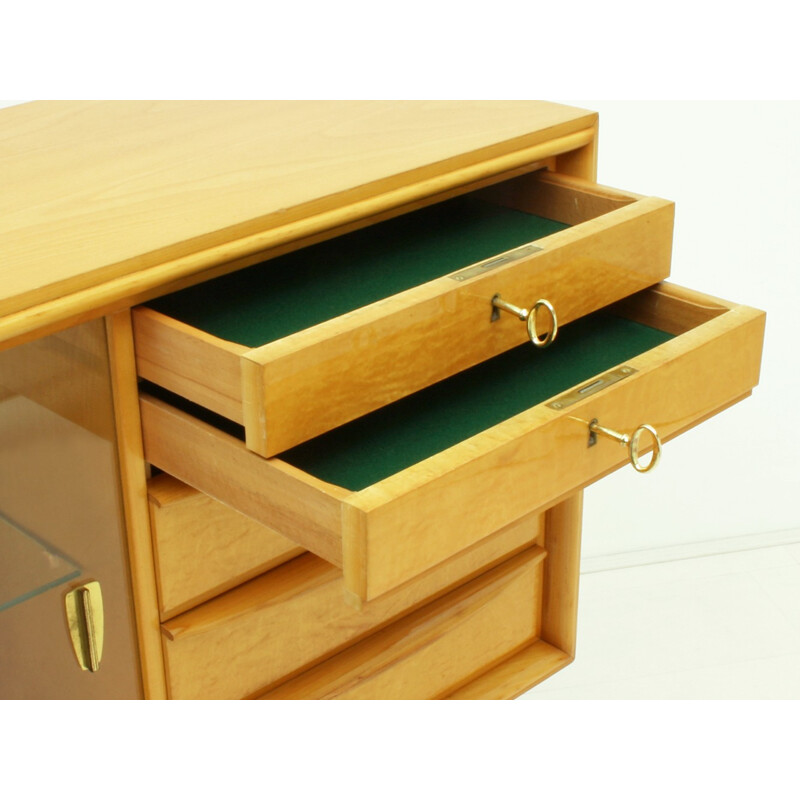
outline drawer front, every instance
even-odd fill
[[[526,339],[525,325],[508,313],[492,314],[492,298],[498,294],[511,303],[529,308],[541,297],[551,301],[562,325],[659,281],[669,275],[674,207],[671,203],[612,190],[573,178],[536,173],[475,193],[483,205],[509,214],[554,219],[567,228],[535,240],[535,248],[514,246],[503,257],[478,241],[474,249],[483,259],[473,266],[465,254],[458,263],[466,266],[257,347],[228,340],[217,334],[248,338],[226,324],[212,325],[215,335],[198,328],[192,312],[160,300],[162,311],[142,307],[133,313],[139,375],[245,426],[247,447],[264,456],[272,456],[516,346]],[[302,287],[307,297],[283,299],[278,289],[268,291],[258,318],[272,318],[292,306],[316,302],[326,292],[309,283]],[[436,240],[420,255],[411,246],[407,260],[439,258],[440,243]],[[221,290],[210,283],[194,302],[200,305],[217,302]],[[253,294],[239,274],[222,279],[238,282],[224,291]],[[467,242],[478,235],[466,224],[462,236]],[[168,315],[167,310],[193,320],[194,326]],[[390,255],[404,243],[400,241],[384,245]],[[403,269],[403,263],[392,264],[387,270]],[[237,318],[235,304],[229,316]]]
[[[539,556],[544,542],[544,515],[535,515],[490,536],[474,547],[358,611],[342,602],[343,584],[341,572],[312,554],[303,555],[222,596],[162,624],[164,649],[170,696],[176,698],[223,699],[249,697],[308,667],[464,581],[477,573],[532,545]]]
[[[167,619],[303,553],[303,549],[274,531],[163,473],[148,481],[148,494],[161,619]]]
[[[526,552],[387,628],[304,674],[264,695],[264,699],[435,699],[445,696],[537,639],[540,631],[543,554],[535,550]]]
[[[630,433],[644,422],[653,425],[666,440],[746,395],[758,382],[764,323],[764,313],[665,285],[630,300],[624,311],[677,336],[671,340],[624,362],[629,369],[624,379],[588,392],[568,408],[554,408],[543,402],[357,492],[331,484],[278,459],[262,459],[248,452],[242,442],[158,400],[144,397],[141,404],[146,458],[168,472],[238,508],[327,560],[343,567],[346,587],[355,602],[375,599],[526,514],[539,511],[628,462],[627,449],[607,440],[589,448],[589,421]],[[586,375],[586,387],[595,386],[597,375]]]

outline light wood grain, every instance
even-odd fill
[[[533,549],[522,554],[350,648],[344,652],[264,695],[263,699],[433,699],[447,694],[538,636],[543,552]]]
[[[718,316],[726,311],[726,306],[714,298],[685,288],[665,283],[658,288],[630,296],[614,304],[610,309],[620,315],[645,325],[654,326],[675,335],[680,335]]]
[[[525,172],[552,161],[548,154],[566,152],[591,140],[595,130],[589,128],[523,150],[474,164],[338,208],[334,208],[263,232],[254,234],[114,278],[0,317],[0,350],[96,317],[101,314],[124,309],[158,296],[221,274],[225,274],[261,260],[264,253],[296,249],[297,241],[329,238],[330,231],[360,227],[363,220],[395,215],[393,210],[420,204],[425,205],[429,196],[449,193],[454,188],[495,180],[496,176]]]
[[[158,598],[153,549],[147,507],[147,486],[134,358],[130,312],[121,312],[106,319],[112,389],[114,406],[124,513],[131,573],[131,586],[134,602],[144,696],[150,699],[166,699],[166,683],[161,642]]]
[[[133,325],[136,355],[136,368],[141,377],[189,399],[240,424],[244,421],[242,405],[240,358],[249,348],[219,339],[145,307],[133,310]]]
[[[158,584],[161,620],[167,619],[303,553],[303,549],[273,531],[163,472],[148,482],[148,495]]]
[[[539,640],[524,649],[514,654],[448,695],[446,699],[459,700],[502,700],[515,698],[572,662],[573,658],[544,641]]]
[[[544,578],[542,621],[542,639],[555,647],[571,659],[575,654],[580,566],[581,532],[583,509],[583,492],[579,491],[547,511],[545,516],[546,544],[548,555]]]
[[[543,296],[555,306],[562,325],[659,281],[669,275],[674,205],[651,197],[637,201],[621,193],[613,195],[554,178],[532,178],[524,184],[524,198],[534,194],[540,184],[548,191],[534,213],[544,213],[552,201],[556,213],[582,224],[539,240],[543,251],[459,283],[446,276],[245,353],[242,362],[242,387],[247,446],[264,456],[273,455],[525,342],[526,328],[508,314],[492,322],[491,299],[497,294],[527,307]]]
[[[143,395],[140,402],[145,458],[160,469],[283,535],[301,547],[310,550],[336,566],[342,565],[342,501],[350,492],[324,483],[280,461],[262,459],[249,452],[242,442],[154,398]]]
[[[560,154],[553,158],[552,170],[558,173],[571,175],[595,182],[597,181],[598,153],[598,132],[599,122],[596,118],[593,127],[593,135],[590,141],[585,145]]]
[[[645,198],[639,195],[604,186],[579,178],[544,171],[521,176],[484,189],[477,194],[487,201],[572,225],[577,225]]]
[[[164,646],[173,698],[229,698],[250,696],[322,660],[413,609],[531,545],[544,542],[544,518],[540,515],[523,520],[497,533],[445,563],[357,611],[342,603],[343,584],[340,572],[314,556],[307,554],[164,624]]]
[[[122,277],[137,275],[152,287],[176,275],[177,266],[144,278],[149,269],[209,251],[364,203],[409,187],[448,178],[459,171],[497,168],[496,162],[539,147],[535,160],[586,145],[594,135],[595,114],[548,103],[362,102],[285,102],[200,103],[188,102],[92,102],[29,104],[0,111],[2,190],[0,197],[0,286],[0,313],[5,317],[0,339],[23,334],[29,325],[54,324],[57,308],[43,306],[60,297],[61,320],[103,305],[129,295],[136,285],[110,285]],[[191,272],[221,262],[214,253],[210,260],[181,266]],[[268,246],[266,242],[249,241],[250,253]],[[74,294],[103,287],[87,299]],[[227,259],[246,255],[233,246]],[[33,316],[9,317],[34,307]],[[430,194],[435,187],[427,184],[418,194]],[[581,134],[560,147],[555,142]],[[297,230],[283,238],[297,238]]]

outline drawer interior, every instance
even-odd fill
[[[550,235],[633,202],[635,197],[541,172],[429,206],[272,259],[149,302],[148,307],[223,340],[249,347],[258,347]]]
[[[543,350],[525,344],[280,454],[282,460],[326,482],[356,492],[452,446],[610,368],[669,340],[674,334],[604,309],[563,327],[554,346]],[[147,390],[244,441],[244,428],[155,386],[148,386]]]

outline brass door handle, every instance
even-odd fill
[[[631,435],[623,434],[600,425],[597,419],[593,419],[589,424],[590,435],[589,440],[589,446],[594,446],[597,434],[610,438],[628,447],[629,460],[636,471],[643,473],[648,472],[654,468],[660,460],[662,447],[660,438],[656,430],[650,424],[643,424],[638,426]],[[653,453],[649,463],[644,466],[639,458],[640,444],[641,435],[647,431],[653,439]]]
[[[70,636],[77,660],[82,670],[95,672],[99,669],[103,651],[104,629],[104,619],[102,593],[99,582],[92,581],[69,592],[65,597],[65,607]]]
[[[497,310],[502,310],[512,314],[526,323],[528,335],[532,343],[538,348],[544,348],[548,346],[555,340],[558,330],[557,314],[552,304],[546,299],[537,300],[532,309],[522,308],[507,302],[501,298],[498,293],[492,298],[493,314],[497,314]],[[537,311],[542,308],[546,309],[551,318],[551,328],[541,337],[537,334],[536,327]],[[493,316],[493,320],[500,316]]]

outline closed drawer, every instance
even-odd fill
[[[628,433],[647,422],[666,440],[746,395],[758,381],[764,322],[764,313],[664,284],[626,300],[611,311],[576,322],[553,347],[540,352],[523,346],[332,432],[278,458],[264,459],[248,451],[240,439],[161,399],[143,395],[141,405],[146,458],[169,473],[247,514],[343,569],[345,585],[354,602],[373,600],[517,519],[547,507],[627,462],[627,449],[604,439],[589,447],[589,421]]]
[[[133,312],[138,374],[245,427],[247,447],[264,456],[274,455],[520,344],[526,337],[525,326],[509,314],[492,315],[492,298],[499,293],[507,301],[527,308],[543,297],[555,307],[561,325],[664,279],[669,274],[674,204],[655,198],[646,198],[541,171],[511,180],[391,219],[367,227],[159,299]]]
[[[307,668],[462,583],[483,570],[535,545],[536,557],[544,553],[544,515],[534,515],[490,536],[474,547],[357,611],[341,602],[343,585],[341,572],[312,554],[305,554],[229,592],[163,624],[163,646],[170,696],[174,698],[242,698],[251,696]]]
[[[532,550],[524,553],[316,667],[264,695],[264,699],[435,699],[445,696],[538,639],[541,625],[541,599],[544,553]]]
[[[281,535],[162,472],[148,482],[148,495],[161,620],[167,619],[303,553],[303,549]]]

